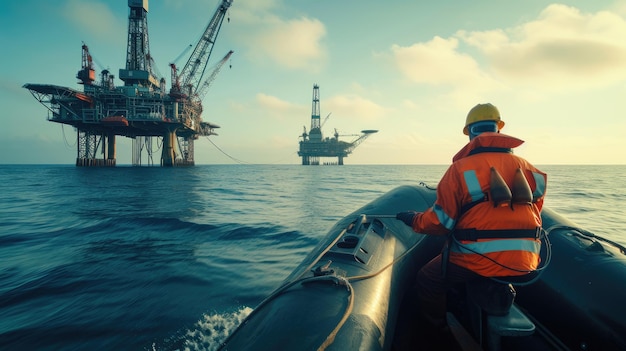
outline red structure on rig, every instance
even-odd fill
[[[83,92],[70,88],[47,84],[25,84],[24,88],[28,89],[36,99],[50,111],[48,120],[73,126],[77,131],[77,166],[116,166],[116,152],[115,139],[117,135],[133,138],[132,165],[142,165],[142,151],[147,151],[147,164],[153,164],[154,138],[162,138],[161,151],[160,166],[194,166],[194,141],[200,136],[218,135],[213,131],[220,126],[201,120],[202,99],[224,63],[229,59],[233,51],[228,52],[214,67],[207,70],[208,62],[224,18],[234,0],[222,0],[183,69],[179,73],[175,64],[170,64],[172,75],[171,88],[167,93],[165,79],[155,74],[153,58],[150,53],[147,20],[148,0],[128,0],[129,12],[128,41],[125,69],[119,69],[119,78],[124,82],[123,86],[114,86],[114,76],[107,70],[102,70],[100,82],[96,82],[96,74],[87,45],[82,44],[82,67],[75,76],[83,86]]]

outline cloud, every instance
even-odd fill
[[[349,95],[337,95],[324,100],[325,110],[334,113],[332,114],[343,120],[360,121],[371,121],[379,119],[386,115],[387,115],[388,110],[372,101],[357,95],[351,94]]]
[[[400,71],[410,79],[419,83],[436,84],[453,84],[459,80],[459,75],[463,76],[472,75],[479,73],[478,64],[471,56],[458,52],[458,40],[455,38],[446,39],[436,36],[431,41],[424,43],[418,43],[408,47],[401,47],[397,45],[393,45],[391,49],[395,58],[395,62]]]
[[[408,47],[392,46],[391,50],[397,69],[408,78],[416,83],[434,85],[449,85],[454,90],[461,91],[470,86],[475,93],[476,88],[486,91],[507,88],[524,88],[532,90],[560,91],[610,85],[626,79],[626,43],[623,39],[626,35],[626,20],[614,13],[604,11],[588,14],[569,6],[555,4],[545,8],[536,19],[514,27],[484,31],[471,31],[459,30],[450,38],[435,37],[428,42],[416,43]]]
[[[262,93],[258,93],[256,97],[257,102],[262,106],[260,107],[268,108],[273,110],[288,111],[294,108],[294,105],[290,103],[273,96],[267,95]]]
[[[105,40],[113,42],[117,42],[120,38],[126,36],[120,33],[126,32],[127,28],[127,24],[119,19],[110,9],[105,3],[94,1],[72,0],[68,0],[65,4],[62,11],[63,15],[70,23],[74,23],[80,30],[88,33],[101,40]]]
[[[323,23],[316,19],[304,16],[297,18],[286,19],[274,14],[276,4],[272,1],[267,0],[258,3],[250,2],[233,10],[233,16],[240,24],[241,31],[238,40],[244,43],[248,50],[247,54],[253,62],[272,62],[282,68],[293,69],[302,69],[318,71],[325,65],[327,57],[327,50],[323,41],[326,34],[326,29]]]
[[[288,119],[294,116],[305,115],[304,107],[290,103],[274,96],[268,95],[259,92],[256,96],[256,102],[260,111],[264,111],[267,115],[277,119]]]
[[[446,99],[452,99],[461,105],[467,105],[466,100],[474,100],[483,92],[500,89],[500,83],[483,70],[478,61],[469,54],[459,51],[459,39],[455,38],[445,39],[437,36],[430,41],[423,43],[417,43],[407,47],[393,45],[391,49],[394,63],[403,76],[415,83],[433,85],[452,90]]]
[[[623,18],[609,12],[604,11],[593,14],[583,14],[578,9],[562,5],[550,5],[540,14],[538,19],[513,28],[508,29],[504,32],[498,30],[496,35],[492,35],[488,32],[457,33],[465,42],[481,50],[495,75],[500,79],[516,84],[526,85],[531,84],[553,89],[570,88],[587,88],[591,85],[602,86],[626,79],[626,44],[623,39],[626,34],[626,23]]]
[[[258,42],[261,46],[261,50],[269,57],[274,60],[279,64],[284,65],[288,68],[311,68],[319,67],[325,60],[326,53],[321,44],[321,39],[326,33],[324,25],[316,19],[302,18],[300,19],[277,22],[272,25],[264,32],[257,36]]]

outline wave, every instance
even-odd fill
[[[103,225],[112,227],[118,229],[127,230],[135,228],[149,229],[163,231],[173,231],[205,232],[214,230],[218,227],[215,225],[185,221],[179,218],[167,217],[145,217],[125,216],[127,217],[109,218]]]
[[[252,311],[250,307],[243,307],[231,313],[213,314],[204,314],[202,318],[191,328],[185,331],[183,335],[166,342],[161,345],[153,342],[151,351],[162,351],[174,349],[188,351],[215,351],[233,330],[237,328]]]

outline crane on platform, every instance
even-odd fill
[[[93,63],[93,59],[90,53],[87,45],[83,41],[82,46],[82,68],[77,72],[76,78],[80,80],[79,84],[87,85],[91,85],[95,80],[95,71]]]
[[[178,88],[188,89],[184,92],[188,97],[198,96],[197,92],[201,88],[206,68],[222,23],[227,11],[232,4],[233,0],[222,0],[205,30],[195,47],[187,62],[177,77]]]
[[[320,128],[322,128],[329,118],[332,113],[332,112],[328,114],[325,118],[320,125]]]
[[[378,130],[362,130],[361,132],[362,134],[355,140],[351,142],[349,147],[346,150],[347,153],[351,153],[355,148],[367,139],[370,135],[378,132]]]
[[[50,84],[25,84],[24,88],[28,89],[35,98],[50,111],[49,121],[71,125],[77,129],[77,166],[116,166],[116,135],[133,139],[132,165],[142,165],[142,150],[149,150],[154,137],[162,137],[161,166],[194,166],[194,141],[201,136],[218,135],[213,131],[220,126],[202,120],[202,99],[221,68],[232,54],[232,50],[213,68],[207,66],[223,20],[234,0],[220,0],[217,8],[179,76],[175,62],[172,63],[172,86],[170,94],[166,94],[165,80],[158,72],[150,51],[147,21],[148,13],[148,0],[128,0],[129,16],[125,68],[119,70],[119,78],[124,82],[124,86],[115,86],[113,76],[107,68],[102,70],[102,81],[96,84],[94,61],[85,42],[82,47],[82,65],[76,76],[83,87],[82,91]],[[175,61],[191,49],[191,45]],[[153,160],[149,154],[149,164]]]
[[[183,124],[190,126],[198,132],[193,134],[175,134],[183,163],[193,163],[194,146],[193,142],[200,135],[217,135],[212,130],[220,126],[203,121],[199,118],[203,110],[202,100],[212,82],[222,66],[232,54],[232,50],[220,61],[205,80],[204,77],[213,48],[223,21],[229,8],[234,0],[221,0],[211,19],[182,70],[178,73],[174,63],[170,64],[172,71],[172,83],[169,96],[178,102]],[[169,149],[163,158],[172,159],[177,157],[172,144],[173,134],[169,135],[167,143]]]
[[[334,134],[335,139],[339,139],[339,137],[356,136],[360,136],[360,134],[339,134],[338,130],[335,127],[333,136]]]
[[[230,50],[212,69],[210,75],[206,78],[202,84],[198,89],[196,93],[198,100],[202,100],[207,92],[210,86],[223,66],[228,60],[235,51]]]
[[[360,134],[340,134],[335,127],[334,132],[335,130],[334,136],[336,140],[339,140],[339,137],[359,137],[348,143],[348,147],[345,150],[346,153],[350,153],[360,144],[367,139],[370,135],[378,132],[378,130],[362,130]]]
[[[193,46],[192,44],[189,44],[169,65],[171,69],[171,83],[172,87],[171,92],[176,92],[180,93],[181,89],[180,88],[180,83],[178,75],[178,70],[176,64]]]
[[[200,101],[203,99],[212,83],[213,82],[223,66],[228,60],[235,51],[230,50],[219,62],[212,67],[210,71],[211,73],[203,82],[199,88],[192,96],[195,100]],[[177,68],[175,62],[170,63],[171,71],[172,87],[170,91],[170,96],[175,97],[173,98],[190,97],[187,95],[182,93],[180,86],[180,82],[179,77],[177,73]]]

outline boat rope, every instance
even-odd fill
[[[235,163],[252,165],[253,163],[238,159],[228,154],[216,144],[207,136],[206,135],[206,139],[219,151],[227,157],[234,161]],[[292,156],[297,154],[297,152],[294,152],[289,155],[277,161],[262,164],[283,164],[284,161],[287,160],[292,157]]]
[[[348,319],[352,312],[354,304],[354,290],[348,279],[342,278],[338,281],[346,286],[350,293],[348,301],[348,305],[341,319],[322,344],[318,349],[318,351],[323,351],[334,342],[336,336],[339,331]]]
[[[320,252],[310,265],[306,267],[303,272],[310,271],[314,265],[318,264],[320,259],[341,239],[347,230],[347,229],[344,228],[343,230],[339,232],[337,236],[329,243],[325,249]]]
[[[350,282],[368,279],[375,277],[402,260],[410,253],[417,248],[420,242],[418,241],[402,254],[397,257],[391,262],[375,272],[370,274],[346,277],[345,280],[346,285],[351,292],[349,304],[342,318],[337,325],[329,335],[325,341],[318,349],[318,351],[324,351],[333,342],[336,335],[343,326],[352,312],[354,296],[354,293]],[[318,257],[307,269],[308,270],[312,268],[312,266],[318,263],[321,256],[331,248],[332,248],[345,231],[344,229],[340,234]],[[376,217],[395,218],[395,215],[373,215]],[[333,274],[332,276],[337,276]]]
[[[308,277],[301,278],[284,284],[259,304],[246,318],[246,320],[252,318],[256,312],[290,288],[297,284],[304,284],[314,282],[332,281],[339,286],[345,286],[349,292],[348,305],[342,316],[342,317],[317,350],[323,351],[334,342],[336,335],[346,322],[351,314],[354,306],[354,290],[351,284],[352,281],[365,280],[377,276],[404,258],[418,246],[419,241],[402,254],[376,272],[365,275],[353,276],[344,278],[334,273],[329,275]],[[344,228],[318,255],[312,262],[303,272],[311,271],[314,265],[318,264],[320,259],[336,244],[346,231]],[[225,346],[228,342],[228,337],[221,346]],[[237,329],[246,324],[244,320]],[[234,331],[231,335],[235,335]]]
[[[349,281],[356,281],[368,279],[372,278],[380,274],[392,266],[396,264],[406,257],[410,253],[415,249],[416,249],[420,242],[417,242],[406,251],[396,258],[391,262],[383,267],[379,270],[373,273],[362,275],[347,277],[346,279]]]
[[[424,187],[430,190],[436,190],[436,187],[429,186],[428,184],[422,181],[421,182],[420,180],[419,185]]]
[[[259,310],[291,287],[299,283],[305,284],[303,283],[331,280],[340,285],[346,286],[350,293],[348,306],[344,315],[338,324],[329,335],[323,345],[327,344],[324,348],[331,344],[334,340],[335,335],[348,318],[352,310],[353,304],[353,297],[354,293],[351,285],[347,279],[334,275],[306,277],[295,280],[291,282],[288,282],[281,286],[259,304],[231,334],[228,338],[221,343],[220,348],[225,346],[232,335],[236,334],[237,330],[247,323],[246,321],[253,317]],[[344,228],[337,236],[312,262],[304,271],[305,272],[310,271],[314,265],[318,263],[322,256],[333,247],[346,231]]]
[[[406,257],[419,246],[420,242],[419,240],[403,253],[381,268],[377,271],[369,274],[345,277],[340,276],[333,272],[325,275],[300,278],[284,284],[259,304],[245,319],[249,319],[264,306],[290,288],[297,284],[304,284],[316,282],[326,282],[330,281],[339,286],[345,287],[349,291],[348,304],[341,318],[337,324],[316,351],[325,351],[334,341],[336,336],[348,319],[352,312],[354,304],[355,295],[351,282],[363,280],[372,278],[380,274],[402,260]],[[544,234],[539,238],[546,242],[546,257],[542,266],[535,270],[537,274],[530,280],[526,282],[516,282],[500,281],[503,283],[509,283],[520,286],[528,285],[536,281],[551,261],[551,245],[548,236],[552,231],[559,230],[571,230],[575,231],[577,235],[587,238],[602,240],[617,247],[622,253],[626,253],[626,248],[619,244],[595,235],[587,231],[575,227],[560,225],[546,229]],[[303,272],[311,271],[313,267],[318,264],[320,260],[343,236],[347,230],[343,229],[317,256],[306,268]],[[371,217],[390,218],[396,217],[394,215],[370,215]],[[228,342],[228,338],[221,345],[223,348]],[[244,320],[237,329],[246,324]],[[496,277],[491,279],[499,281]],[[231,335],[235,335],[234,331]]]
[[[228,154],[224,151],[218,146],[207,136],[206,139],[218,150],[223,154],[235,162],[241,164],[249,164],[251,163],[241,160],[240,160]]]
[[[63,124],[61,124],[63,136],[65,143],[65,144],[68,148],[76,146],[76,142],[78,141],[75,141],[73,145],[71,145],[68,143]]]
[[[490,277],[491,280],[504,284],[511,284],[515,286],[524,286],[529,285],[537,281],[543,272],[549,265],[552,255],[552,251],[551,244],[548,237],[549,231],[541,229],[539,239],[546,244],[541,246],[546,248],[546,253],[545,260],[542,260],[542,265],[531,271],[525,270],[521,270],[507,266],[481,253],[476,251],[461,243],[454,235],[450,235],[455,244],[456,244],[463,249],[478,255],[490,261],[499,266],[509,270],[527,274],[532,276],[528,281],[518,281],[511,277]]]
[[[258,311],[264,306],[291,287],[297,284],[302,284],[315,282],[330,281],[334,282],[337,286],[345,286],[349,292],[348,305],[341,319],[322,344],[318,349],[318,351],[324,351],[334,340],[335,336],[348,319],[352,311],[354,302],[354,291],[351,285],[347,279],[336,275],[327,275],[323,276],[319,276],[307,277],[299,279],[284,285],[278,289],[259,304],[246,318],[246,320],[250,319]],[[237,330],[247,323],[245,319],[236,330],[229,335],[234,335]],[[223,347],[227,345],[229,337],[219,346]]]

